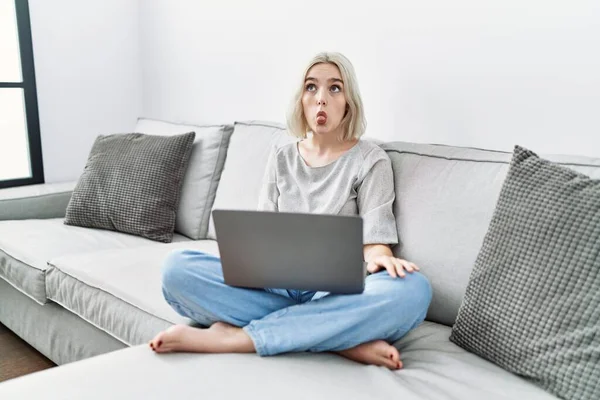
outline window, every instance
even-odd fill
[[[44,182],[38,112],[28,2],[27,0],[0,0],[0,188],[19,186]]]

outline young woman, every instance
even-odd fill
[[[163,293],[166,300],[178,313],[211,328],[201,329],[185,325],[176,325],[157,335],[148,345],[157,353],[177,351],[223,353],[235,352],[256,353],[262,356],[305,351],[317,352],[330,351],[359,362],[397,369],[402,368],[399,352],[391,345],[424,320],[431,298],[431,285],[413,263],[394,257],[390,247],[398,242],[396,226],[392,207],[395,197],[391,163],[384,150],[371,142],[359,140],[366,127],[362,103],[353,68],[349,60],[339,53],[320,53],[307,66],[288,118],[289,131],[303,140],[272,151],[267,166],[258,208],[263,211],[304,212],[362,216],[364,233],[364,256],[369,273],[363,294],[337,295],[327,293],[266,288],[261,290],[232,287],[224,283],[219,257],[193,250],[176,250],[169,255],[163,268]]]

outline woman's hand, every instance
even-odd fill
[[[367,271],[374,273],[386,269],[390,276],[395,277],[399,276],[403,279],[406,275],[405,271],[410,273],[420,270],[418,266],[411,262],[391,256],[385,255],[379,255],[374,257],[369,262],[367,266]]]

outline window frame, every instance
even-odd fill
[[[30,18],[28,0],[14,0],[15,6],[21,63],[22,78],[22,82],[4,82],[0,81],[0,89],[5,88],[23,88],[29,150],[29,154],[32,176],[28,178],[23,178],[8,180],[0,180],[0,189],[4,188],[21,186],[44,183],[45,181],[44,177],[40,130],[34,62]]]

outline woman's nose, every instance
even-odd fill
[[[317,96],[317,104],[320,105],[326,105],[327,102],[326,101],[325,95],[323,93],[319,93]]]

